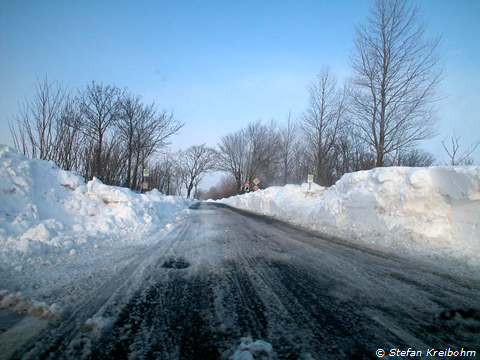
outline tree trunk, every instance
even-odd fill
[[[191,192],[193,188],[193,182],[190,182],[189,186],[187,188],[187,198],[190,198]]]
[[[131,189],[132,191],[133,189],[131,186],[131,170],[132,164],[133,148],[132,144],[133,142],[132,129],[129,130],[131,130],[129,136],[129,142],[127,168],[127,174],[126,183],[126,187]]]
[[[133,174],[133,178],[132,185],[133,189],[135,189],[137,185],[138,181],[138,171],[140,164],[140,155],[139,151],[136,155],[136,162],[134,168]]]
[[[95,169],[94,174],[96,177],[102,181],[103,181],[103,178],[101,172],[101,161],[103,141],[103,133],[100,133],[99,135],[99,139],[97,153]]]
[[[379,167],[383,167],[383,152],[381,150],[377,150],[376,165],[374,166]]]

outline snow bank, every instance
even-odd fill
[[[70,172],[62,170],[52,163],[24,157],[13,149],[0,144],[0,265],[13,264],[18,257],[25,259],[33,259],[52,252],[74,256],[85,248],[95,248],[133,231],[137,234],[159,231],[165,228],[169,228],[188,211],[191,201],[178,197],[166,196],[155,190],[140,195],[123,188],[104,185],[100,180],[94,179],[86,184],[82,178]],[[143,241],[136,236],[132,241]]]
[[[308,191],[308,184],[269,188],[252,193],[220,200],[224,203],[235,207],[273,216],[303,226],[363,243],[371,247],[397,252],[427,255],[431,257],[458,257],[476,264],[480,264],[478,253],[480,249],[480,167],[476,166],[442,167],[418,168],[398,167],[382,168],[346,174],[332,187],[324,188],[314,184]]]
[[[272,359],[274,354],[272,345],[269,343],[262,340],[258,340],[254,341],[251,337],[245,337],[240,339],[240,345],[235,350],[234,354],[228,357],[229,360],[252,360],[256,359],[261,360],[265,360]]]
[[[37,316],[43,319],[52,320],[56,319],[60,316],[61,312],[60,306],[56,304],[48,305],[44,302],[37,301],[33,300],[24,300],[21,293],[10,293],[6,290],[2,290],[0,293],[0,309],[8,309],[18,313],[22,313],[27,314],[33,316]]]

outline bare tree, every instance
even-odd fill
[[[387,163],[388,166],[397,166],[420,167],[426,167],[434,165],[436,161],[436,157],[431,153],[423,149],[416,148],[406,151],[398,151],[395,155],[395,157],[391,159],[391,163]]]
[[[289,111],[284,127],[280,130],[281,144],[282,171],[283,173],[283,185],[287,184],[290,179],[291,170],[294,159],[295,148],[295,144],[297,136],[297,125],[293,117],[292,111]]]
[[[219,149],[219,169],[228,172],[234,176],[237,185],[240,192],[245,181],[251,181],[256,177],[263,175],[262,185],[265,186],[272,182],[272,180],[278,170],[281,152],[281,142],[280,135],[274,121],[272,121],[268,124],[262,124],[260,120],[249,124],[235,133],[228,134],[222,137],[218,145]]]
[[[121,140],[116,137],[111,137],[104,139],[103,145],[101,162],[102,166],[102,172],[103,182],[107,184],[114,185],[123,185],[125,176],[126,169],[125,158],[125,150]]]
[[[220,170],[230,173],[234,178],[236,182],[238,191],[240,191],[246,178],[246,166],[245,153],[248,142],[248,139],[245,135],[244,129],[221,137],[221,141],[218,145],[219,149],[219,166]]]
[[[184,151],[179,151],[177,155],[177,163],[182,175],[183,182],[187,191],[187,198],[190,198],[192,190],[198,185],[205,175],[215,170],[217,161],[217,152],[213,149],[208,147],[204,144],[200,145],[195,145],[190,147]]]
[[[70,171],[70,170],[81,171],[81,156],[82,150],[85,145],[84,136],[80,130],[81,118],[81,112],[79,108],[78,103],[75,99],[69,96],[65,101],[65,105],[62,112],[62,116],[58,120],[56,124],[55,153],[53,161],[60,167],[65,170]]]
[[[153,102],[151,105],[143,105],[140,120],[136,125],[135,129],[134,150],[134,164],[132,170],[132,187],[138,186],[140,177],[141,167],[145,165],[149,158],[162,149],[169,145],[169,138],[178,132],[182,128],[184,124],[175,118],[173,113],[169,113],[165,110],[158,112]]]
[[[442,141],[442,145],[450,160],[448,164],[453,166],[458,165],[471,165],[474,163],[474,159],[470,157],[471,155],[476,149],[480,144],[480,139],[478,139],[469,145],[469,147],[462,152],[460,152],[460,136],[456,136],[455,130],[453,130],[453,135],[450,140],[450,146],[446,145],[447,137]]]
[[[298,139],[293,146],[294,150],[293,157],[296,160],[291,162],[291,178],[293,183],[298,184],[304,183],[307,179],[307,175],[314,173],[314,158],[311,152],[311,146],[307,146],[304,139]]]
[[[168,139],[183,126],[173,115],[165,110],[159,112],[154,104],[144,104],[139,95],[127,94],[114,86],[107,86],[93,82],[84,89],[79,89],[76,97],[71,96],[70,91],[61,84],[55,81],[50,83],[46,78],[36,84],[36,92],[33,98],[25,101],[20,108],[19,115],[15,117],[16,123],[9,123],[15,146],[26,155],[52,161],[65,170],[74,170],[81,174],[88,180],[95,176],[107,184],[126,185],[135,190],[140,184],[139,179],[142,168],[155,154],[168,145]]]
[[[272,119],[269,123],[261,126],[261,130],[259,133],[261,138],[256,151],[257,156],[254,158],[258,166],[252,166],[256,163],[252,163],[251,171],[249,173],[248,180],[251,181],[256,177],[262,180],[258,187],[262,188],[274,185],[281,185],[281,166],[282,144],[281,131],[278,127],[276,121]]]
[[[57,132],[59,123],[60,123],[64,114],[65,108],[70,96],[69,90],[60,83],[56,81],[51,82],[51,84],[46,77],[41,82],[39,79],[35,85],[35,94],[31,100],[26,99],[19,109],[19,114],[15,118],[17,124],[16,128],[12,123],[9,124],[15,147],[25,155],[44,160],[54,160],[58,156],[57,147],[62,143],[63,132]]]
[[[317,76],[317,81],[309,85],[309,91],[310,95],[309,106],[302,116],[302,127],[306,142],[312,146],[312,153],[315,160],[316,180],[319,184],[326,185],[330,185],[331,180],[329,180],[332,169],[330,160],[338,133],[347,108],[346,85],[341,92],[337,88],[337,80],[335,75],[331,71],[329,67],[324,67]]]
[[[169,151],[161,153],[149,166],[150,170],[150,176],[149,181],[152,188],[154,188],[167,195],[181,195],[182,189],[182,175],[177,166],[175,156]]]
[[[243,129],[244,136],[247,140],[245,149],[244,150],[244,155],[245,173],[243,181],[252,181],[254,176],[258,176],[258,172],[268,163],[264,160],[267,154],[264,152],[269,150],[267,143],[268,142],[269,130],[267,126],[262,124],[261,121],[250,122],[245,129]]]
[[[104,148],[104,142],[107,131],[111,129],[119,116],[119,106],[122,95],[122,91],[118,88],[114,86],[98,84],[93,81],[79,95],[80,107],[82,114],[82,120],[80,126],[81,131],[88,137],[94,141],[95,151],[95,159],[92,168],[92,175],[104,181],[102,169],[102,152]]]
[[[335,168],[335,180],[339,179],[343,174],[356,171],[372,169],[375,164],[375,156],[357,134],[356,129],[352,126],[344,126],[342,129],[337,139],[334,158]]]
[[[125,186],[134,189],[138,188],[140,178],[139,174],[148,161],[150,157],[161,150],[168,145],[168,139],[174,134],[178,132],[183,125],[173,115],[173,113],[168,114],[166,110],[158,111],[154,103],[148,105],[143,103],[141,96],[133,94],[125,94],[121,100],[119,106],[119,115],[116,124],[117,133],[122,140],[125,153],[126,169]]]
[[[376,154],[376,167],[384,166],[386,156],[397,150],[415,146],[418,141],[431,138],[436,134],[436,114],[434,103],[439,97],[439,87],[442,77],[441,57],[437,51],[440,39],[425,40],[425,26],[420,23],[418,8],[411,5],[408,0],[377,0],[366,23],[356,27],[355,51],[350,60],[354,73],[353,82],[356,90],[352,93],[353,107],[352,116],[362,138]]]
[[[126,168],[126,176],[125,187],[132,188],[132,172],[135,149],[134,145],[137,137],[138,126],[143,119],[145,114],[144,107],[141,101],[141,97],[133,94],[126,94],[121,101],[119,118],[117,124],[120,136],[124,142],[127,161]]]

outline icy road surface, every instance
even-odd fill
[[[374,359],[376,349],[424,350],[428,348],[480,350],[480,282],[446,274],[441,268],[384,255],[333,239],[328,239],[272,219],[248,213],[215,203],[196,203],[191,210],[191,216],[161,241],[125,259],[108,281],[93,289],[90,296],[64,313],[61,318],[40,329],[36,337],[16,350],[11,359],[216,359],[220,358],[339,359]],[[241,338],[248,337],[270,343],[272,348],[265,347],[247,354],[238,352]]]

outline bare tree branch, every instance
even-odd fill
[[[469,147],[461,153],[459,153],[460,149],[460,138],[462,137],[456,135],[455,130],[453,130],[453,135],[450,140],[450,147],[448,147],[446,143],[447,139],[442,140],[442,144],[445,151],[450,159],[449,164],[453,166],[458,165],[471,165],[474,163],[474,159],[469,156],[477,149],[480,144],[480,139],[478,139],[469,145]]]
[[[356,27],[355,51],[349,61],[354,72],[353,83],[356,89],[352,94],[352,119],[362,137],[376,154],[376,166],[383,166],[387,155],[416,145],[419,141],[431,138],[436,135],[436,111],[434,104],[439,98],[439,86],[443,76],[443,69],[437,48],[441,39],[424,40],[425,28],[420,22],[418,9],[405,0],[377,0],[366,23]]]

